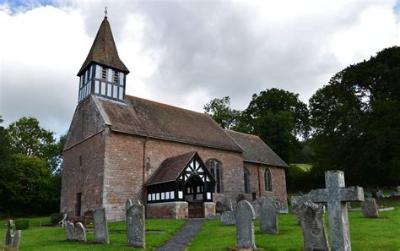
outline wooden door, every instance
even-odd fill
[[[204,218],[204,209],[203,202],[189,202],[188,205],[189,218]]]

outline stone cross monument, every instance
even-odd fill
[[[347,202],[356,201],[364,201],[364,193],[362,187],[353,187],[345,188],[344,173],[341,171],[327,171],[325,174],[326,189],[317,189],[310,191],[309,195],[311,200],[316,203],[326,203],[328,210],[331,235],[330,236],[332,244],[332,251],[351,251],[351,243],[349,233],[349,227],[347,206]]]

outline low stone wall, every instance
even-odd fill
[[[146,217],[149,218],[163,218],[180,219],[184,219],[188,218],[188,204],[187,202],[183,202],[179,201],[181,202],[171,202],[157,203],[153,203],[147,204],[146,209]]]
[[[214,217],[216,214],[216,207],[214,202],[204,202],[204,217],[207,218]]]

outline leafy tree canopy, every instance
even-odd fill
[[[300,151],[299,138],[304,138],[308,137],[309,128],[308,113],[307,105],[298,99],[298,95],[281,89],[272,88],[253,95],[250,103],[243,113],[240,123],[237,127],[238,130],[255,134],[259,136],[280,156],[287,161],[293,161],[297,151]]]
[[[348,67],[335,75],[327,85],[317,91],[311,98],[309,103],[311,116],[311,121],[314,131],[315,166],[322,171],[328,169],[340,169],[346,171],[346,176],[350,182],[365,185],[400,185],[400,124],[400,47],[391,47],[380,52],[369,60]]]
[[[227,129],[231,129],[235,127],[238,123],[240,119],[241,112],[237,110],[230,108],[230,98],[231,97],[227,96],[220,99],[216,98],[211,100],[211,101],[204,106],[204,111],[208,114],[223,128]]]
[[[57,149],[53,132],[44,129],[40,127],[39,122],[36,118],[28,117],[23,117],[8,126],[7,130],[11,146],[13,152],[23,154],[29,156],[35,156],[44,159],[49,159],[53,156]]]

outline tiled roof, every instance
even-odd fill
[[[195,156],[196,152],[190,152],[177,156],[165,159],[160,166],[156,171],[153,176],[149,179],[147,183],[148,185],[152,184],[163,183],[174,181],[178,178],[179,175],[192,159]]]
[[[258,136],[244,133],[234,132],[236,131],[227,130],[227,132],[236,142],[240,146],[243,151],[244,160],[248,162],[260,163],[273,166],[282,167],[286,167],[288,166],[269,146],[260,138]]]
[[[130,73],[128,69],[124,64],[119,57],[112,33],[110,25],[106,17],[105,17],[101,24],[94,41],[87,57],[79,71],[78,76],[92,63],[97,63],[101,65],[116,69],[126,73]]]
[[[93,97],[96,99],[105,121],[110,125],[111,130],[134,135],[144,136],[183,143],[233,151],[242,152],[241,148],[237,145],[233,139],[208,115],[156,102],[131,96],[126,95],[125,103],[112,101],[99,97]]]

